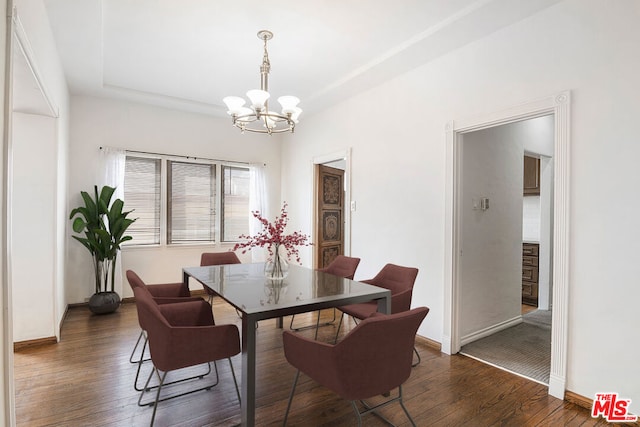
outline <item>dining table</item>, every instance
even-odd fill
[[[183,268],[183,281],[188,286],[191,278],[208,288],[235,308],[242,317],[241,338],[242,343],[241,358],[242,363],[241,378],[241,420],[243,426],[254,426],[256,410],[256,346],[257,322],[268,319],[276,319],[278,327],[282,327],[282,317],[292,315],[351,304],[376,301],[379,312],[388,314],[391,310],[391,294],[389,290],[298,265],[290,265],[288,275],[283,279],[276,280],[267,278],[264,271],[264,263],[245,263],[224,265],[188,267]]]

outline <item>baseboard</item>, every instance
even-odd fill
[[[421,342],[427,346],[436,350],[441,351],[442,347],[441,343],[440,343],[436,341],[419,335],[416,335],[416,341],[417,341]]]
[[[477,340],[491,335],[501,331],[508,328],[515,326],[523,322],[522,314],[513,318],[499,323],[472,333],[465,336],[461,337],[461,341],[460,345],[463,346],[467,344]]]
[[[576,404],[578,406],[591,410],[593,404],[593,400],[591,399],[570,391],[565,391],[565,396],[564,400],[570,403]]]
[[[85,302],[81,303],[71,303],[67,305],[67,309],[79,307],[84,307],[88,306],[88,302]]]
[[[27,340],[18,342],[14,342],[14,352],[16,352],[27,348],[39,346],[46,345],[56,344],[58,342],[56,337],[54,335],[53,337],[49,337],[36,339],[32,340]]]
[[[69,310],[69,306],[68,304],[65,308],[65,309],[58,326],[58,337],[61,337],[62,332],[62,328],[67,315]]]

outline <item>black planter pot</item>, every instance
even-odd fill
[[[100,292],[92,295],[89,301],[89,308],[92,313],[97,314],[106,314],[115,312],[118,308],[121,301],[119,295],[115,292]]]

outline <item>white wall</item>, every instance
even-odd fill
[[[243,135],[226,120],[193,113],[180,112],[128,102],[81,96],[72,97],[71,132],[69,174],[70,179],[68,212],[81,203],[80,191],[92,190],[99,173],[97,169],[100,145],[142,151],[247,162],[265,162],[269,197],[270,216],[279,211],[280,195],[280,138],[247,133]],[[207,246],[140,248],[126,248],[122,254],[123,270],[133,269],[148,283],[177,282],[182,280],[182,267],[199,265],[201,251],[227,251],[232,245],[211,245]],[[84,247],[71,239],[71,223],[67,222],[69,249],[67,259],[67,303],[82,303],[92,294],[94,289],[90,256]],[[122,297],[132,296],[131,290],[124,278]]]
[[[356,278],[370,277],[387,261],[420,268],[414,293],[413,306],[426,305],[432,309],[420,328],[419,334],[441,341],[443,328],[445,149],[444,126],[448,121],[473,117],[527,102],[568,89],[572,91],[571,122],[571,255],[569,295],[568,389],[591,399],[597,391],[614,390],[633,401],[633,411],[640,414],[640,382],[630,380],[640,377],[640,366],[636,361],[640,346],[637,337],[640,321],[636,313],[640,292],[635,264],[630,258],[640,237],[637,221],[640,200],[629,195],[637,193],[640,122],[640,115],[637,43],[640,38],[640,1],[568,0],[345,101],[330,110],[305,118],[283,145],[283,197],[290,201],[290,217],[309,230],[310,226],[312,169],[309,162],[315,156],[352,146],[352,197],[358,204],[352,218],[353,255],[362,259]]]
[[[465,344],[481,337],[478,333],[514,321],[521,321],[522,234],[523,142],[517,136],[521,124],[517,123],[482,130],[462,135],[462,152],[460,204],[460,246],[463,253],[459,259],[460,327],[461,342]],[[489,198],[489,208],[483,211],[479,203],[481,198]]]
[[[56,163],[50,160],[56,158],[56,119],[44,116],[18,113],[14,112],[12,123],[12,152],[13,156],[12,209],[12,296],[14,316],[13,323],[13,337],[15,342],[54,336],[56,330],[54,301],[55,283],[55,193],[51,187],[56,181]]]
[[[43,1],[39,0],[17,0],[15,4],[18,18],[24,30],[32,56],[33,63],[40,75],[40,83],[45,89],[56,111],[55,135],[52,139],[31,141],[32,154],[41,152],[48,153],[47,163],[48,167],[47,171],[51,173],[50,180],[40,182],[40,190],[51,195],[51,220],[49,224],[52,228],[51,242],[52,247],[46,261],[52,263],[51,280],[52,287],[50,294],[52,298],[48,301],[53,311],[53,318],[43,316],[39,330],[53,328],[53,333],[48,333],[46,337],[54,336],[59,337],[61,323],[66,307],[66,302],[63,297],[65,272],[64,267],[66,213],[66,197],[67,175],[66,170],[68,142],[69,99],[66,82],[52,34]],[[13,317],[23,322],[26,314],[14,309]],[[23,188],[19,191],[31,191]],[[39,262],[36,258],[32,262]],[[46,336],[34,337],[41,338]]]
[[[554,151],[554,115],[548,115],[540,117],[526,120],[515,124],[518,128],[519,132],[518,137],[523,144],[525,153],[541,155],[548,157],[553,157]]]

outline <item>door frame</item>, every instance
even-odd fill
[[[317,210],[317,195],[319,184],[316,171],[317,165],[329,163],[341,160],[345,160],[344,181],[345,192],[344,199],[343,215],[344,221],[344,231],[343,236],[344,242],[343,251],[345,256],[350,256],[351,252],[351,211],[350,207],[351,195],[351,147],[347,149],[313,157],[312,162],[313,196],[311,202],[311,212],[313,213],[312,234],[312,241],[317,241],[317,223],[318,219]],[[313,268],[317,268],[317,246],[313,245],[312,263]]]
[[[554,151],[553,274],[553,296],[551,358],[551,368],[549,384],[549,394],[560,399],[564,399],[567,365],[569,263],[570,195],[570,91],[563,91],[541,99],[470,119],[448,121],[445,126],[446,162],[445,217],[444,323],[443,328],[442,351],[448,354],[456,354],[460,349],[459,317],[460,313],[459,257],[461,246],[460,238],[461,156],[461,134],[546,115],[554,115]]]

